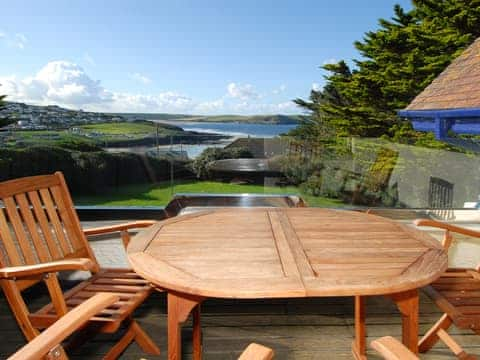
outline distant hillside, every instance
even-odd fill
[[[235,115],[215,115],[209,116],[195,115],[173,114],[160,113],[156,114],[128,113],[118,113],[110,115],[116,115],[131,120],[152,120],[175,121],[184,121],[207,122],[239,122],[252,123],[275,124],[298,124],[301,120],[301,115],[253,115],[249,116]]]
[[[298,124],[301,120],[301,115],[252,115],[248,116],[236,115],[195,115],[179,114],[157,113],[153,114],[149,113],[106,113],[67,109],[54,105],[42,106],[11,102],[6,102],[5,106],[0,110],[0,119],[8,119],[16,123],[20,122],[22,126],[34,129],[46,126],[50,127],[55,126],[60,127],[81,124],[85,124],[109,122],[144,120],[149,121],[158,120],[167,121],[226,122],[235,122],[269,124]]]
[[[195,118],[198,116],[193,115],[179,114],[157,113],[108,113],[111,115],[120,116],[129,120],[171,120]]]
[[[6,102],[0,111],[0,120],[4,120],[5,123],[13,123],[19,126],[23,129],[41,130],[47,128],[61,128],[75,125],[99,123],[124,121],[127,120],[118,115],[108,114],[97,112],[91,112],[80,110],[74,110],[60,107],[55,105],[41,106],[15,102]]]

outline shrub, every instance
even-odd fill
[[[76,139],[73,139],[69,140],[65,140],[59,141],[54,145],[63,149],[65,149],[74,151],[85,152],[97,152],[102,151],[102,148],[96,144],[92,141],[88,141]]]
[[[216,160],[230,159],[251,158],[255,157],[248,149],[243,147],[225,148],[212,148],[214,147],[205,149],[193,162],[192,165],[192,169],[196,176],[203,179],[209,178],[209,172],[208,167],[210,163]]]
[[[170,163],[166,160],[157,159],[130,153],[110,153],[102,151],[78,152],[55,146],[35,146],[30,148],[0,149],[0,181],[28,176],[50,174],[56,171],[63,171],[70,189],[74,194],[93,194],[103,191],[108,188],[125,185],[146,183],[169,179]]]
[[[322,161],[318,158],[311,159],[304,156],[298,155],[290,155],[284,157],[280,162],[282,171],[289,184],[295,185],[299,185],[307,181],[311,176],[320,172],[324,166],[323,167]]]

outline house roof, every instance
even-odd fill
[[[453,109],[480,108],[480,37],[445,69],[423,92],[416,97],[406,109],[407,111],[414,110],[442,110]]]

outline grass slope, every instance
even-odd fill
[[[75,203],[79,205],[127,206],[165,206],[171,199],[174,193],[224,193],[237,194],[241,193],[264,194],[299,194],[310,206],[327,207],[339,207],[344,206],[340,200],[320,197],[314,197],[301,193],[297,187],[268,187],[260,185],[241,185],[218,182],[196,181],[186,181],[184,182],[176,182],[173,188],[170,186],[170,182],[164,182],[156,184],[149,184],[125,186],[95,195],[89,196],[75,196]]]
[[[183,131],[180,127],[164,124],[158,124],[148,121],[136,121],[134,122],[126,122],[106,123],[92,124],[80,126],[83,131],[97,132],[109,137],[121,136],[126,135],[138,137],[144,137],[152,134],[156,134],[157,128],[160,134],[166,135],[182,133]]]
[[[79,133],[75,133],[68,130],[45,130],[35,131],[27,130],[25,131],[21,130],[14,133],[15,138],[26,145],[54,145],[59,142],[79,140],[94,143],[100,143],[106,141],[130,139],[139,139],[157,134],[157,123],[146,121],[137,121],[135,122],[114,122],[93,124],[74,126],[82,131]],[[158,124],[158,132],[160,136],[180,135],[185,133],[182,129],[172,125],[162,124]],[[88,133],[95,133],[95,137],[87,137]]]
[[[248,116],[242,115],[231,115],[227,114],[223,115],[192,115],[170,114],[161,113],[157,114],[140,114],[142,113],[135,114],[116,114],[129,119],[162,120],[167,121],[174,121],[213,122],[237,122],[252,123],[275,124],[298,124],[301,120],[301,116],[297,115],[252,115]]]

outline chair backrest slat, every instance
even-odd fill
[[[56,186],[51,188],[51,193],[55,202],[57,205],[58,212],[60,216],[61,221],[63,222],[65,231],[69,242],[73,250],[78,250],[84,247],[84,244],[81,238],[83,234],[79,234],[79,230],[81,230],[74,222],[69,212],[62,193],[60,186]]]
[[[98,264],[87,240],[82,230],[64,179],[62,173],[56,173],[52,175],[38,176],[8,181],[0,183],[0,199],[6,209],[0,208],[0,266],[15,266],[27,264],[33,264],[77,257],[88,257]],[[17,286],[22,289],[32,286],[36,281],[27,281],[17,280]]]
[[[19,266],[23,264],[23,261],[19,253],[12,237],[11,231],[6,218],[5,210],[0,208],[0,239],[2,243],[4,249],[6,253],[5,255],[9,259],[3,259],[1,266]]]
[[[37,263],[37,260],[35,256],[30,242],[25,231],[22,220],[18,211],[16,202],[13,197],[8,197],[3,199],[4,204],[5,204],[10,223],[12,224],[13,230],[16,237],[24,259],[25,263],[29,265]]]
[[[49,189],[39,189],[40,195],[46,209],[50,222],[53,226],[54,232],[62,250],[64,256],[72,251],[68,242],[65,236],[64,230],[62,226],[59,218],[57,212],[57,210],[52,199]]]
[[[41,202],[39,195],[37,191],[31,191],[27,193],[39,226],[48,248],[50,254],[52,259],[55,260],[62,258],[62,255],[60,251],[59,246],[56,242],[53,236],[51,227],[50,227],[45,210]]]
[[[26,195],[24,193],[15,195],[16,201],[20,210],[20,213],[26,225],[26,228],[32,241],[38,257],[41,262],[53,261],[44,242],[41,237],[28,200]]]

